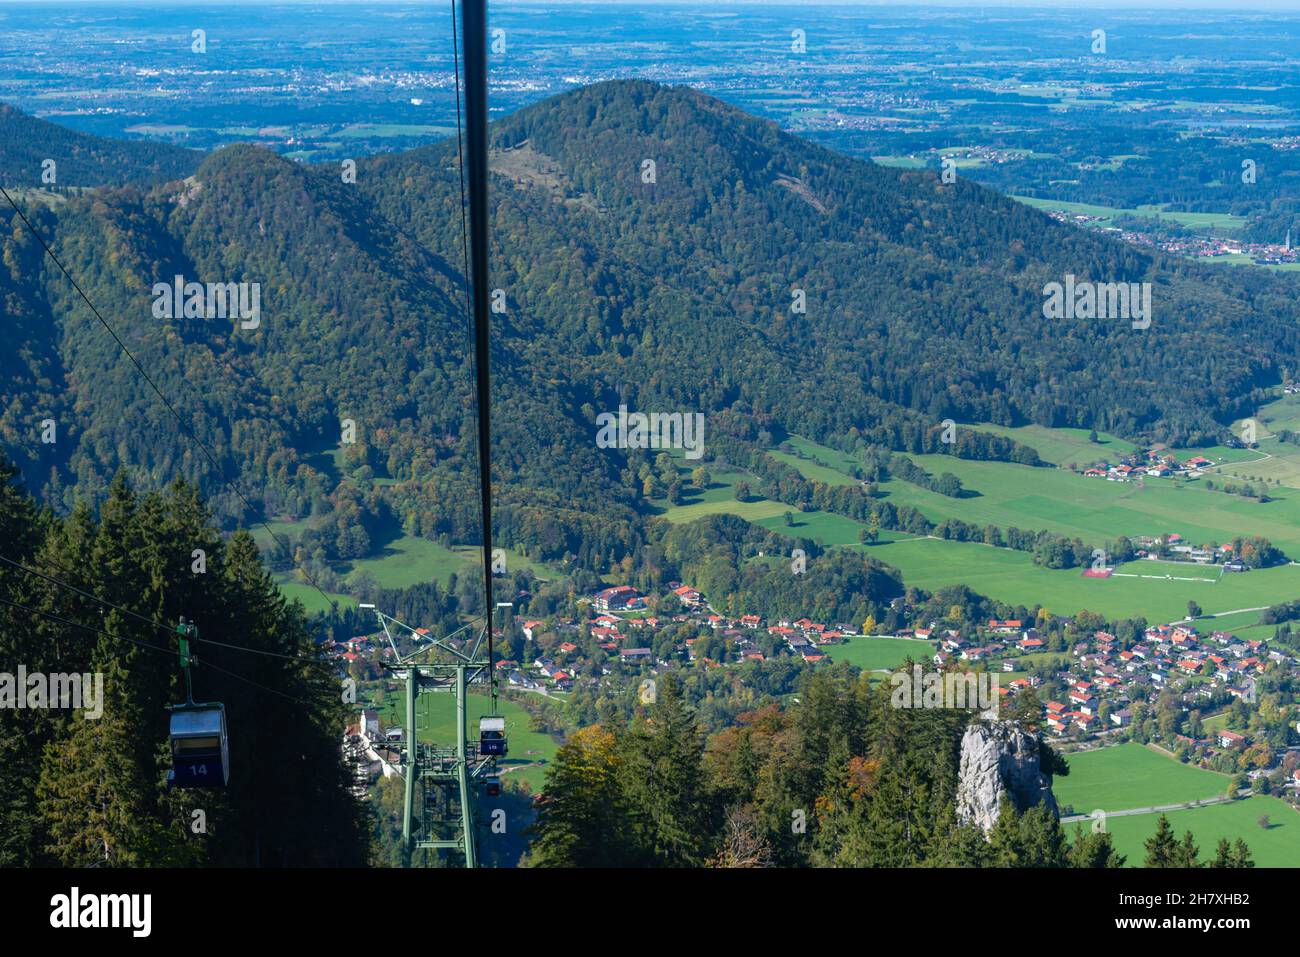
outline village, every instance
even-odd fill
[[[1158,478],[1186,477],[1191,478],[1200,477],[1206,470],[1215,466],[1216,462],[1198,454],[1180,463],[1174,454],[1163,450],[1152,449],[1124,457],[1121,461],[1112,465],[1103,460],[1083,470],[1082,474],[1086,477],[1122,482],[1139,480],[1147,476]]]
[[[719,669],[785,657],[813,666],[834,660],[836,647],[858,640],[900,641],[899,656],[932,663],[935,668],[985,670],[999,675],[1000,713],[1039,722],[1045,733],[1074,749],[1127,740],[1160,706],[1177,708],[1179,729],[1160,738],[1169,751],[1186,751],[1186,760],[1256,779],[1267,777],[1300,800],[1300,748],[1274,747],[1226,724],[1233,701],[1255,706],[1257,679],[1275,669],[1296,670],[1297,655],[1260,639],[1244,639],[1218,629],[1205,634],[1191,621],[1152,625],[1128,643],[1101,629],[1081,640],[1062,641],[1069,617],[1049,620],[991,619],[965,632],[936,623],[868,636],[852,624],[816,622],[806,617],[768,621],[750,613],[731,618],[717,613],[698,589],[674,581],[658,600],[628,585],[609,586],[579,601],[586,616],[523,620],[518,626],[526,656],[494,663],[504,688],[560,700],[580,686],[627,685],[685,665]],[[359,762],[359,786],[380,776],[400,773],[401,729],[384,727],[374,709],[366,709],[345,735],[345,746]],[[393,653],[380,636],[359,636],[324,649],[346,671],[375,679]],[[671,606],[674,611],[651,613],[651,607]],[[915,651],[900,643],[917,642]]]

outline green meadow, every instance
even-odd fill
[[[853,637],[843,644],[829,646],[827,650],[833,662],[846,661],[864,670],[875,671],[895,669],[910,657],[916,661],[926,661],[932,657],[936,646],[933,642],[898,638],[871,636]]]
[[[1110,579],[1083,578],[1079,569],[1053,570],[1035,566],[1029,553],[882,531],[878,545],[860,545],[861,523],[827,512],[800,513],[782,503],[755,496],[744,502],[734,500],[734,485],[744,479],[756,490],[759,481],[745,472],[713,470],[711,487],[703,492],[688,491],[680,505],[670,506],[662,499],[652,505],[671,522],[687,522],[712,513],[730,513],[779,533],[813,538],[826,545],[867,549],[872,556],[899,569],[908,584],[931,590],[956,583],[1012,604],[1043,604],[1053,613],[1068,614],[1085,609],[1116,617],[1169,621],[1185,617],[1188,601],[1196,601],[1207,614],[1258,608],[1300,596],[1300,566],[1283,566],[1221,577],[1218,570],[1189,564],[1136,562],[1122,568]],[[1270,489],[1277,500],[1264,504],[1204,488],[1203,483],[1148,479],[1144,485],[1085,478],[1065,469],[965,460],[939,455],[919,455],[911,457],[933,474],[953,472],[973,494],[957,500],[896,479],[880,485],[888,501],[917,508],[935,523],[950,517],[977,524],[1051,531],[1097,545],[1119,537],[1177,532],[1191,542],[1228,541],[1238,535],[1261,534],[1300,558],[1300,490]],[[1134,450],[1131,444],[1103,433],[1092,443],[1086,430],[978,426],[1034,446],[1045,459],[1065,463],[1118,458]],[[853,457],[796,435],[773,455],[813,480],[838,484],[855,484]],[[1258,456],[1259,452],[1239,449],[1206,450],[1215,460]],[[1254,626],[1258,614],[1215,624],[1219,627]]]
[[[1072,806],[1074,814],[1090,814],[1098,809],[1109,812],[1175,804],[1223,796],[1230,781],[1229,776],[1183,764],[1146,746],[1131,743],[1067,755],[1071,774],[1053,779],[1053,792],[1060,807]],[[1190,829],[1199,847],[1202,862],[1212,858],[1218,839],[1245,840],[1258,867],[1300,867],[1300,813],[1275,797],[1256,796],[1230,802],[1165,812],[1177,838]],[[1118,816],[1108,812],[1105,824],[1118,851],[1126,857],[1128,866],[1141,866],[1145,856],[1144,841],[1154,835],[1160,813]],[[1269,828],[1261,828],[1259,819],[1268,816]],[[1069,834],[1079,825],[1064,825]]]
[[[1155,535],[1173,531],[1194,542],[1226,542],[1239,535],[1266,536],[1285,551],[1300,558],[1300,489],[1270,488],[1271,502],[1265,503],[1204,488],[1204,479],[1186,481],[1147,478],[1143,483],[1086,478],[1067,469],[1023,466],[1010,463],[967,460],[944,455],[914,455],[909,457],[932,474],[953,473],[971,494],[958,500],[894,478],[879,486],[889,502],[916,507],[932,521],[953,518],[976,524],[1048,530],[1096,544],[1122,536]],[[1028,428],[1012,429],[981,426],[983,430],[1011,436],[1036,448],[1050,461],[1086,463],[1102,457],[1113,461],[1133,450],[1130,444],[1102,435],[1100,444],[1089,443],[1083,430]],[[844,453],[800,439],[800,448],[811,458],[782,457],[810,479],[832,470],[843,475],[849,461]],[[1257,474],[1264,461],[1255,450],[1209,449],[1203,452],[1216,461],[1235,459],[1243,463],[1226,467],[1247,475]]]
[[[1144,617],[1151,621],[1176,621],[1185,617],[1188,600],[1195,600],[1206,614],[1263,607],[1300,594],[1300,566],[1283,566],[1222,577],[1217,582],[1115,577],[1107,579],[1084,578],[1079,569],[1051,570],[1033,564],[1030,554],[973,543],[962,543],[930,539],[914,539],[868,547],[870,555],[899,569],[906,583],[931,591],[947,585],[964,584],[976,592],[1013,604],[1031,606],[1042,603],[1051,613],[1070,614],[1087,609],[1111,618]],[[1120,571],[1158,569],[1163,573],[1171,564],[1139,562],[1120,567]],[[1189,567],[1188,574],[1209,573],[1205,569]]]
[[[1143,205],[1133,208],[1123,208],[1091,204],[1069,202],[1013,195],[1013,199],[1038,209],[1099,217],[1101,222],[1110,225],[1116,217],[1126,215],[1167,220],[1185,226],[1203,229],[1215,229],[1225,231],[1238,230],[1245,222],[1244,217],[1223,213],[1205,213],[1171,212],[1158,205]]]
[[[1053,778],[1053,792],[1060,807],[1072,806],[1076,814],[1089,814],[1096,810],[1111,811],[1161,806],[1223,796],[1230,781],[1229,776],[1186,765],[1140,744],[1127,743],[1120,745],[1066,755],[1071,769],[1068,776]]]
[[[1260,431],[1260,435],[1275,433],[1282,430],[1300,431],[1300,394],[1284,395],[1260,408],[1257,419],[1266,429]]]
[[[712,483],[703,491],[685,489],[682,504],[670,505],[665,498],[653,501],[651,507],[672,523],[684,523],[712,514],[732,514],[770,530],[794,537],[812,538],[828,545],[845,545],[858,543],[864,525],[843,516],[821,511],[800,512],[797,508],[764,498],[756,491],[760,481],[748,472],[711,470]],[[752,491],[750,500],[738,501],[735,497],[735,485],[742,481],[749,482]],[[678,468],[684,478],[689,477],[690,468]],[[789,525],[784,518],[788,513],[792,517]]]
[[[912,460],[932,474],[953,473],[973,495],[957,500],[900,480],[890,480],[880,486],[890,502],[916,507],[934,522],[951,517],[971,523],[1048,530],[1097,545],[1108,539],[1175,532],[1194,543],[1226,542],[1237,536],[1259,535],[1270,539],[1289,555],[1300,558],[1300,490],[1285,488],[1270,489],[1274,500],[1266,503],[1204,488],[1204,479],[1178,484],[1174,480],[1148,478],[1143,482],[1117,482],[1085,477],[1065,469],[1037,468],[1006,463],[964,460],[942,455],[917,455]]]
[[[325,596],[338,603],[340,607],[355,606],[358,601],[345,595],[327,591],[323,594],[314,586],[297,582],[285,576],[276,576],[275,580],[282,595],[289,601],[301,601],[308,614],[329,612],[329,604]]]
[[[1176,836],[1180,838],[1184,831],[1191,831],[1200,850],[1200,859],[1203,863],[1213,859],[1216,844],[1221,837],[1231,841],[1240,838],[1249,846],[1255,864],[1260,867],[1300,867],[1300,812],[1274,797],[1258,795],[1228,803],[1167,812],[1167,816]],[[1107,818],[1107,828],[1118,851],[1126,856],[1128,866],[1141,866],[1145,856],[1144,841],[1155,833],[1159,814]],[[1268,829],[1262,828],[1258,822],[1264,815],[1270,819]]]
[[[364,571],[382,588],[400,589],[432,581],[446,584],[452,574],[478,574],[481,552],[478,546],[455,545],[449,548],[437,542],[417,536],[399,534],[379,546],[371,557],[333,564],[332,570],[341,576],[345,587]],[[281,571],[274,576],[286,598],[301,600],[309,613],[327,610],[327,601],[312,584],[299,582],[291,572]],[[249,530],[264,553],[270,548],[273,537],[295,543],[308,526],[309,519],[292,522],[269,522],[267,527],[257,526]],[[559,572],[544,563],[532,561],[515,549],[505,549],[506,568],[510,571],[528,569],[541,579],[555,578]],[[343,604],[356,605],[355,599],[336,593],[326,593]]]
[[[1098,442],[1089,441],[1089,429],[1053,428],[1035,425],[1012,427],[981,424],[976,426],[960,426],[1007,437],[1035,449],[1043,460],[1056,465],[1064,465],[1072,462],[1085,463],[1100,459],[1116,460],[1135,451],[1137,447],[1126,440],[1104,433],[1098,433]]]

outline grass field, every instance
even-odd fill
[[[798,436],[791,436],[786,443],[805,459],[810,459],[851,482],[854,470],[859,464],[851,455]]]
[[[1256,795],[1243,800],[1191,809],[1166,812],[1177,838],[1190,829],[1200,849],[1200,861],[1213,860],[1215,846],[1220,838],[1227,838],[1230,842],[1240,837],[1249,847],[1254,861],[1260,867],[1300,867],[1300,813],[1275,797]],[[1141,866],[1145,855],[1143,842],[1155,833],[1159,814],[1146,814],[1107,819],[1107,828],[1118,851],[1126,856],[1128,866]],[[1264,814],[1269,817],[1271,826],[1266,830],[1256,823]],[[1072,834],[1072,826],[1067,826],[1067,831]]]
[[[1043,604],[1053,613],[1068,614],[1086,609],[1114,617],[1145,617],[1155,622],[1184,618],[1189,600],[1195,600],[1207,614],[1258,608],[1300,596],[1300,566],[1285,566],[1220,577],[1218,571],[1199,566],[1141,562],[1119,570],[1122,575],[1145,576],[1084,579],[1078,569],[1052,570],[1034,565],[1028,553],[882,531],[879,545],[860,546],[861,523],[826,512],[799,513],[784,504],[760,498],[737,503],[733,486],[742,480],[758,483],[744,472],[717,472],[708,491],[688,493],[682,505],[655,504],[671,522],[685,522],[713,513],[732,513],[778,533],[808,537],[830,546],[865,548],[873,557],[899,568],[908,584],[931,590],[958,583],[1012,604]],[[890,480],[881,486],[891,502],[915,506],[935,522],[951,516],[971,523],[1048,530],[1096,544],[1125,535],[1179,533],[1191,541],[1227,541],[1239,534],[1261,534],[1300,558],[1300,490],[1275,490],[1278,501],[1262,504],[1189,484],[1179,489],[1167,480],[1151,480],[1144,486],[1084,478],[1066,470],[964,460],[946,456],[912,457],[934,475],[950,470],[978,495],[954,500],[906,482]],[[1132,445],[1104,434],[1093,444],[1084,430],[980,426],[1034,446],[1046,457],[1066,461],[1104,457],[1116,459],[1132,450]],[[798,454],[776,453],[808,478],[853,483],[851,456],[796,436],[787,442]],[[1258,614],[1214,623],[1221,627],[1254,626]],[[1256,456],[1252,451],[1222,449],[1216,455]],[[791,512],[794,524],[786,526],[785,513]]]
[[[1184,618],[1188,600],[1195,600],[1207,614],[1270,605],[1291,596],[1300,596],[1300,566],[1282,566],[1223,577],[1218,583],[1136,578],[1091,579],[1082,577],[1079,569],[1053,570],[1033,565],[1030,554],[978,544],[925,539],[913,539],[869,547],[869,554],[899,569],[907,584],[930,590],[957,583],[965,584],[977,592],[1011,603],[1031,607],[1039,602],[1056,614],[1072,614],[1085,608],[1112,617],[1144,617],[1151,621],[1172,621]],[[1171,567],[1167,563],[1150,563],[1151,568],[1163,570]],[[1205,573],[1205,569],[1193,568],[1192,572]]]
[[[1048,530],[1096,544],[1122,536],[1155,535],[1173,531],[1194,542],[1226,542],[1239,535],[1258,535],[1269,538],[1289,555],[1300,557],[1300,490],[1285,488],[1269,490],[1275,501],[1264,503],[1204,488],[1203,481],[1185,483],[1180,487],[1170,480],[1148,478],[1144,484],[1087,478],[1064,469],[1034,468],[1006,463],[963,460],[947,456],[917,455],[912,460],[932,474],[951,472],[978,495],[955,499],[897,479],[882,483],[881,489],[892,503],[916,507],[934,522],[950,517],[977,524]]]
[[[1139,744],[1127,743],[1121,745],[1067,755],[1071,770],[1069,776],[1053,778],[1053,791],[1060,807],[1072,806],[1075,813],[1087,814],[1096,810],[1113,811],[1169,805],[1224,795],[1230,780],[1228,776],[1186,765]]]
[[[865,670],[891,670],[902,664],[909,656],[917,661],[927,661],[932,657],[935,647],[933,642],[874,636],[853,637],[843,644],[830,646],[828,650],[833,661],[846,661]]]
[[[1135,451],[1136,447],[1126,440],[1099,432],[1096,444],[1089,440],[1089,429],[1052,428],[1036,425],[1011,427],[981,424],[970,428],[1007,437],[1035,449],[1043,460],[1060,466],[1071,462],[1088,462],[1101,458],[1116,460]]]
[[[540,790],[544,782],[546,768],[554,758],[558,745],[549,735],[529,730],[531,717],[522,706],[510,699],[502,697],[499,701],[499,712],[505,719],[509,754],[497,764],[509,779],[526,781],[535,792]],[[453,745],[456,737],[455,712],[451,695],[426,695],[431,702],[427,718],[417,716],[419,741]],[[489,699],[484,695],[470,693],[468,701],[469,738],[476,742],[479,718],[489,713]],[[390,694],[382,715],[385,724],[401,724],[397,712],[400,696]]]
[[[932,474],[953,473],[975,494],[958,500],[901,480],[888,480],[879,487],[890,503],[916,507],[932,521],[954,518],[981,525],[1043,529],[1096,544],[1122,536],[1153,535],[1174,531],[1195,542],[1226,542],[1238,535],[1260,535],[1270,539],[1290,555],[1300,556],[1300,490],[1286,488],[1270,490],[1275,501],[1264,503],[1207,489],[1197,480],[1177,486],[1172,480],[1148,479],[1144,484],[1112,482],[1084,477],[1066,469],[1036,468],[1001,462],[973,461],[942,455],[911,455],[912,460]],[[1089,443],[1083,430],[980,427],[1031,444],[1048,460],[1088,462],[1100,458],[1115,460],[1133,450],[1130,444],[1104,436],[1100,445]],[[809,478],[846,468],[844,453],[800,439],[801,452],[814,458],[782,457]],[[1207,449],[1216,461],[1230,456],[1258,462],[1261,454],[1249,450]],[[1262,466],[1246,465],[1230,467],[1243,474],[1256,474]],[[1299,453],[1294,462],[1300,471]]]
[[[431,540],[413,536],[403,535],[383,545],[379,556],[354,561],[345,581],[363,570],[375,579],[381,586],[391,588],[405,588],[434,580],[445,582],[452,572],[461,570],[467,563],[464,556]]]
[[[1144,205],[1133,208],[1124,208],[1044,199],[1012,195],[1013,199],[1039,209],[1100,217],[1101,222],[1111,225],[1115,217],[1126,215],[1163,219],[1185,226],[1208,230],[1231,231],[1239,229],[1245,222],[1244,217],[1223,213],[1194,213],[1165,211],[1161,206]]]
[[[329,611],[329,605],[325,597],[312,585],[295,582],[286,576],[277,576],[276,581],[283,596],[290,601],[300,600],[309,614]],[[345,595],[331,592],[325,592],[329,597],[339,603],[340,607],[353,606],[357,604],[356,600]]]
[[[1300,431],[1300,395],[1284,395],[1260,408],[1257,418],[1266,428],[1269,433],[1275,433],[1281,430]]]
[[[449,548],[429,539],[397,533],[389,540],[379,545],[375,555],[349,562],[335,563],[332,567],[347,586],[363,571],[374,579],[380,587],[400,589],[435,580],[445,585],[452,574],[476,574],[482,554],[478,546],[457,545]],[[250,532],[265,555],[275,538],[296,542],[309,525],[308,519],[291,522],[271,522],[251,528]],[[288,571],[275,575],[282,593],[290,599],[299,598],[310,613],[326,610],[326,601],[314,586],[298,582]],[[510,572],[528,568],[541,579],[555,578],[560,572],[544,563],[532,561],[515,549],[505,549],[506,567]],[[356,604],[355,600],[335,593],[327,593],[345,604]]]
[[[777,451],[771,453],[774,458],[793,467],[801,473],[805,478],[833,486],[841,486],[858,484],[856,480],[843,472],[815,461],[801,458],[787,453]]]
[[[822,511],[799,512],[797,508],[756,495],[747,501],[736,501],[734,490],[737,482],[748,481],[754,490],[760,482],[747,472],[735,471],[712,472],[710,486],[702,492],[690,489],[685,492],[682,504],[670,505],[665,498],[652,502],[652,506],[669,521],[675,523],[687,522],[712,514],[734,514],[750,522],[791,537],[813,538],[827,545],[843,545],[859,542],[864,525],[846,517]],[[689,469],[679,467],[679,471],[685,478],[689,473]],[[787,525],[785,519],[788,512],[794,524]]]
[[[1202,726],[1205,732],[1209,733],[1211,732],[1216,733],[1222,730],[1226,727],[1228,715],[1226,711],[1214,716],[1203,719]]]

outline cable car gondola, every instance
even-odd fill
[[[505,731],[505,718],[498,716],[485,716],[480,719],[480,754],[489,755],[504,756],[507,752],[507,745]]]
[[[229,747],[224,704],[188,704],[173,706],[170,722],[170,728],[173,768],[168,777],[169,786],[182,788],[225,787],[229,782]]]
[[[501,793],[500,777],[494,774],[485,778],[484,794],[488,797],[498,797]]]
[[[190,668],[198,662],[190,654],[189,638],[198,638],[198,627],[182,618],[177,628],[180,652],[180,660],[186,683],[186,703],[170,706],[170,734],[173,768],[168,773],[167,782],[169,787],[186,788],[225,787],[229,779],[229,744],[224,703],[196,703],[193,699]]]

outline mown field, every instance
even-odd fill
[[[1228,776],[1185,765],[1148,747],[1130,743],[1067,755],[1072,773],[1053,779],[1053,791],[1060,807],[1072,806],[1076,815],[1161,806],[1223,796],[1230,780]],[[1204,861],[1212,858],[1217,841],[1222,837],[1234,840],[1239,837],[1247,843],[1258,866],[1300,867],[1300,813],[1274,797],[1254,796],[1226,803],[1164,812],[1179,839],[1186,830],[1192,831]],[[1144,842],[1156,831],[1159,813],[1119,816],[1109,813],[1104,823],[1119,852],[1126,856],[1128,866],[1141,866],[1145,856]],[[1271,824],[1267,829],[1259,827],[1259,819],[1267,814]],[[1077,825],[1064,825],[1070,834]]]
[[[953,473],[973,495],[955,499],[900,480],[890,480],[880,486],[890,502],[916,507],[933,522],[950,517],[977,524],[1047,530],[1096,545],[1125,536],[1179,534],[1192,543],[1226,542],[1235,537],[1257,535],[1269,538],[1290,556],[1300,557],[1300,490],[1289,488],[1269,489],[1274,501],[1265,503],[1204,488],[1204,480],[1177,483],[1169,479],[1148,478],[1143,482],[1114,482],[1082,476],[1064,469],[1036,468],[1006,463],[962,460],[947,456],[917,455],[912,460],[932,474]]]
[[[1226,542],[1239,535],[1262,535],[1289,553],[1300,556],[1300,489],[1271,489],[1272,502],[1264,503],[1204,488],[1204,480],[1182,481],[1149,478],[1143,483],[1122,483],[1084,477],[1064,468],[1036,468],[1008,463],[966,460],[944,455],[911,455],[912,460],[935,476],[947,472],[957,475],[970,495],[956,499],[895,478],[879,486],[888,501],[917,508],[933,522],[952,517],[969,523],[1048,530],[1096,544],[1123,536],[1158,535],[1173,531],[1194,542]],[[1038,447],[1042,455],[1066,464],[1084,464],[1103,458],[1115,461],[1132,450],[1131,445],[1104,435],[1100,444],[1090,444],[1082,430],[986,428]],[[824,482],[828,473],[840,475],[845,482],[856,481],[846,473],[850,460],[841,452],[800,439],[797,445],[809,458],[777,454],[807,477]],[[1256,450],[1207,449],[1216,459],[1235,458],[1243,461],[1230,469],[1253,476],[1252,462],[1266,462]]]
[[[379,545],[373,555],[363,559],[335,563],[332,567],[347,587],[361,572],[369,575],[380,587],[400,589],[431,581],[446,584],[452,574],[477,574],[482,553],[477,546],[445,546],[429,539],[397,533]],[[286,598],[301,600],[309,613],[327,610],[327,601],[316,587],[298,580],[292,572],[282,571],[273,576]],[[249,530],[264,553],[270,549],[274,537],[296,542],[309,525],[308,519],[294,522],[272,522],[254,527]],[[532,561],[515,549],[505,549],[507,570],[529,569],[540,578],[547,579],[557,576],[557,571],[544,563]],[[356,605],[356,600],[346,594],[326,590],[326,594],[343,605]]]
[[[1300,867],[1300,813],[1275,797],[1257,795],[1229,803],[1168,812],[1167,816],[1177,837],[1189,830],[1193,833],[1203,863],[1213,859],[1216,844],[1221,837],[1231,841],[1240,838],[1249,846],[1255,864],[1260,867]],[[1106,826],[1118,851],[1127,857],[1127,866],[1141,866],[1145,856],[1144,841],[1155,833],[1159,814],[1146,814],[1107,819]],[[1267,815],[1270,823],[1267,829],[1260,827],[1259,818]]]
[[[846,661],[865,670],[891,670],[904,663],[909,656],[917,662],[926,661],[932,657],[936,646],[934,642],[874,636],[854,637],[842,644],[830,646],[827,650],[833,662]]]
[[[1229,776],[1183,764],[1140,744],[1127,743],[1090,751],[1069,754],[1070,775],[1053,779],[1053,791],[1060,807],[1073,806],[1074,813],[1089,814],[1096,810],[1111,811],[1161,806],[1223,796],[1230,781]]]
[[[1109,579],[1084,578],[1079,569],[1053,570],[1034,565],[1030,554],[973,543],[961,543],[931,539],[914,539],[869,547],[869,554],[899,569],[908,584],[930,590],[953,584],[964,584],[979,593],[1028,608],[1040,602],[1052,613],[1071,614],[1084,609],[1104,614],[1109,618],[1144,617],[1151,621],[1171,621],[1185,618],[1188,600],[1195,600],[1207,615],[1223,611],[1260,608],[1300,594],[1300,566],[1283,566],[1223,577],[1216,582],[1114,577]],[[1158,569],[1163,573],[1171,564],[1140,562],[1121,567],[1120,571]],[[1212,574],[1205,568],[1188,567],[1187,575]]]
[[[882,531],[878,545],[860,545],[861,523],[827,512],[798,513],[785,504],[757,497],[741,503],[734,499],[734,485],[742,480],[757,488],[756,478],[738,471],[719,471],[706,492],[688,492],[682,504],[654,503],[668,520],[683,523],[711,513],[730,513],[780,533],[810,537],[827,545],[867,549],[872,556],[900,569],[907,583],[929,590],[962,583],[981,593],[1013,604],[1043,604],[1053,613],[1070,614],[1085,609],[1116,617],[1144,617],[1165,622],[1185,617],[1189,600],[1197,602],[1206,614],[1259,608],[1300,596],[1300,566],[1285,566],[1220,577],[1217,569],[1172,563],[1135,563],[1118,570],[1121,575],[1148,576],[1083,579],[1079,569],[1053,570],[1034,565],[1028,553]],[[971,522],[1047,530],[1097,543],[1123,535],[1179,533],[1189,540],[1226,541],[1239,534],[1262,534],[1300,556],[1300,490],[1277,489],[1278,501],[1263,505],[1189,484],[1180,488],[1165,480],[1150,480],[1146,487],[1084,478],[1064,470],[962,460],[946,456],[915,456],[933,475],[950,470],[979,495],[956,500],[898,480],[881,486],[893,502],[915,506],[935,522],[949,516]],[[1130,444],[1103,434],[1092,444],[1085,430],[982,427],[1033,445],[1044,456],[1064,461],[1117,458],[1133,449]],[[811,479],[853,483],[851,456],[800,437],[792,437],[777,456]],[[1219,627],[1253,626],[1259,616],[1254,612],[1215,624]],[[1215,454],[1242,457],[1259,453],[1224,449]]]
[[[1014,195],[1013,199],[1038,209],[1099,217],[1103,223],[1111,224],[1114,218],[1123,215],[1163,219],[1183,225],[1200,229],[1211,229],[1230,232],[1238,229],[1246,222],[1243,217],[1225,213],[1203,213],[1171,212],[1158,205],[1143,205],[1133,208],[1125,208],[1070,202]]]
[[[820,511],[801,512],[791,506],[764,498],[757,491],[759,480],[747,472],[711,470],[711,485],[702,492],[692,489],[685,490],[681,504],[671,506],[665,498],[654,501],[651,506],[672,523],[688,522],[710,514],[733,514],[757,525],[794,537],[812,538],[828,545],[845,545],[858,542],[864,525],[842,516]],[[749,500],[739,502],[735,497],[735,486],[741,481],[749,483],[753,492]],[[685,479],[689,476],[690,469],[682,467],[678,469]],[[789,524],[785,518],[788,513],[792,517]]]

